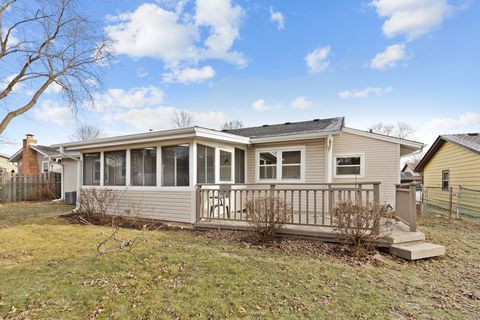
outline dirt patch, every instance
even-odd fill
[[[77,213],[70,213],[59,216],[68,222],[74,224],[80,224],[84,225],[89,223],[93,225],[104,226],[113,226],[123,228],[141,230],[156,230],[175,229],[157,220],[123,216],[107,215],[104,216],[99,214]]]
[[[326,256],[334,256],[355,265],[360,264],[371,263],[375,265],[381,264],[380,260],[375,258],[375,255],[381,254],[375,248],[369,247],[360,252],[355,252],[350,245],[306,240],[294,240],[278,239],[268,242],[260,242],[253,232],[245,231],[217,230],[202,232],[195,232],[196,235],[204,237],[210,240],[221,241],[238,244],[244,247],[271,250],[278,250],[288,254],[293,254],[310,255],[315,257]]]

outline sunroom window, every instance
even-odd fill
[[[282,179],[301,179],[301,151],[282,151]]]
[[[83,156],[83,185],[90,186],[100,186],[100,165],[101,167],[100,158],[100,153],[84,153]]]
[[[240,148],[235,148],[235,183],[245,183],[245,150],[239,149]]]
[[[199,144],[197,146],[197,183],[215,183],[215,148]]]
[[[104,152],[104,186],[126,186],[126,153],[125,149],[120,151],[114,151]]]
[[[135,149],[131,149],[131,156],[130,154],[131,162],[131,185],[136,186],[156,186],[156,171],[157,149],[154,147],[146,147],[148,148]]]
[[[189,186],[189,145],[176,145],[174,146],[162,147],[162,186]]]
[[[269,152],[260,152],[259,155],[259,178],[262,180],[273,180],[277,178],[277,156],[278,152],[276,151],[273,151]]]

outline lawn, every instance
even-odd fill
[[[97,255],[97,244],[112,230],[108,228],[69,224],[57,215],[70,210],[68,206],[45,204],[14,204],[0,206],[0,318],[40,319],[47,318],[61,319],[112,318],[118,319],[199,318],[273,318],[386,319],[410,318],[427,319],[479,319],[480,312],[480,225],[460,221],[450,222],[432,218],[420,219],[421,229],[431,241],[447,246],[447,255],[442,258],[412,262],[394,259],[384,264],[367,263],[355,264],[344,259],[325,254],[316,255],[284,252],[274,249],[265,249],[215,240],[186,231],[143,231],[142,241],[130,252],[111,253],[103,257]],[[136,238],[142,231],[121,229],[117,236],[125,238]]]

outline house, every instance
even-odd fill
[[[438,137],[416,167],[415,172],[422,173],[423,177],[424,185],[429,194],[430,200],[434,200],[440,205],[449,203],[450,191],[453,190],[453,201],[455,206],[458,199],[459,189],[460,186],[473,190],[478,190],[477,195],[473,195],[468,198],[464,196],[462,206],[468,210],[480,212],[480,133],[468,133],[466,134],[456,134],[442,135]]]
[[[44,145],[39,145],[32,134],[27,134],[23,140],[22,147],[12,156],[8,160],[11,164],[16,164],[18,168],[18,173],[21,175],[36,174],[54,172],[62,174],[62,198],[64,198],[65,192],[77,192],[77,178],[76,174],[77,170],[77,163],[80,156],[80,152],[70,152],[62,154],[58,153],[58,148]]]
[[[205,194],[209,210],[216,209],[230,215],[233,206],[242,206],[242,191],[223,193],[223,201],[218,190],[204,194],[198,192],[198,186],[227,188],[237,187],[247,191],[254,186],[297,188],[298,196],[286,190],[282,193],[285,197],[290,195],[301,213],[306,215],[306,219],[318,219],[310,215],[315,205],[315,213],[334,201],[332,197],[345,198],[363,194],[363,199],[372,200],[395,207],[396,195],[395,185],[400,183],[400,158],[417,151],[423,147],[421,143],[345,127],[344,117],[335,118],[277,124],[223,131],[196,127],[150,132],[54,145],[61,154],[68,152],[79,152],[78,171],[74,172],[75,165],[64,171],[65,179],[74,180],[73,175],[78,176],[78,190],[93,188],[108,188],[121,191],[122,196],[116,209],[119,214],[129,212],[132,203],[141,204],[141,216],[170,221],[192,224],[198,220],[198,206]],[[308,186],[330,188],[304,190]],[[351,186],[341,190],[335,186]],[[225,196],[230,202],[226,205]],[[326,199],[330,194],[332,201]],[[368,183],[371,187],[363,188]]]
[[[10,156],[3,154],[0,153],[0,172],[17,172],[17,166],[13,163],[9,162],[9,160]]]
[[[422,183],[422,177],[419,173],[414,171],[416,165],[414,163],[408,162],[406,163],[405,163],[401,171],[401,182],[402,184],[407,183],[413,183],[418,184]]]

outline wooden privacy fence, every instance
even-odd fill
[[[56,199],[61,197],[61,174],[53,172],[46,173],[22,175],[14,173],[2,172],[0,175],[0,201],[3,203],[7,202],[26,201],[42,201]]]
[[[379,182],[364,182],[360,183],[326,183],[308,184],[304,183],[298,184],[243,184],[197,185],[196,204],[196,218],[197,222],[205,220],[247,221],[247,217],[245,205],[247,201],[254,201],[260,197],[276,196],[282,200],[284,204],[288,204],[287,224],[298,225],[331,226],[335,226],[335,222],[331,218],[330,213],[337,203],[347,201],[379,204]]]

